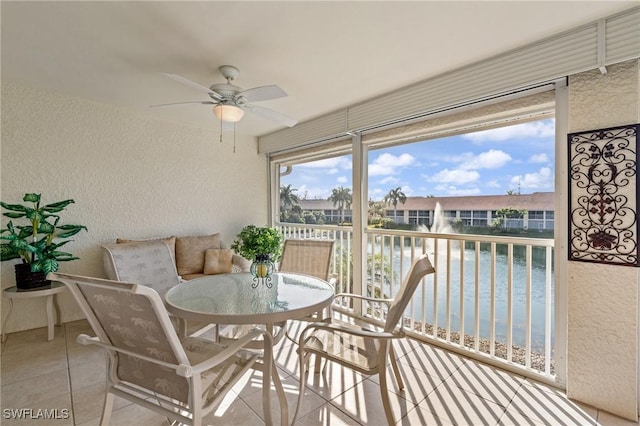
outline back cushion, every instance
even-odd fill
[[[162,294],[180,282],[168,244],[162,240],[102,245],[103,255],[103,262],[105,273],[109,279],[145,285],[154,288],[158,293]]]
[[[207,249],[221,249],[220,237],[220,233],[215,234],[206,236],[180,237],[176,237],[176,266],[179,275],[196,274],[203,273],[205,260],[205,253]]]
[[[119,244],[134,242],[145,242],[161,240],[167,243],[168,247],[169,245],[171,255],[175,262],[175,256],[176,236],[171,236],[169,237],[155,239],[135,240],[130,239],[118,238],[116,239],[116,243]]]

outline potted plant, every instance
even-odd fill
[[[0,203],[6,211],[2,214],[11,219],[27,219],[27,225],[14,224],[10,219],[5,228],[0,231],[0,261],[16,259],[22,259],[21,263],[15,265],[16,285],[19,289],[30,289],[51,284],[46,278],[47,273],[58,271],[59,262],[79,259],[70,253],[58,250],[63,246],[70,242],[69,238],[82,230],[87,230],[86,226],[70,224],[60,224],[60,218],[58,214],[75,201],[70,199],[41,206],[41,194],[28,193],[23,196],[23,201],[31,205]]]
[[[274,269],[273,262],[277,261],[281,255],[283,236],[277,229],[268,227],[258,227],[254,225],[248,225],[243,228],[231,246],[235,253],[253,261],[251,268],[251,272],[258,278],[268,277]]]

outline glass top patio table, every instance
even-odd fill
[[[271,288],[259,281],[257,286],[251,273],[232,273],[207,276],[179,284],[166,292],[165,299],[168,311],[175,315],[188,320],[207,321],[212,323],[233,324],[274,323],[302,317],[321,310],[332,302],[335,290],[325,281],[312,276],[290,273],[274,273],[271,277]]]

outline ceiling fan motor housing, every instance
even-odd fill
[[[242,88],[232,84],[226,83],[220,84],[214,84],[210,86],[211,90],[226,98],[232,98],[238,93],[242,91]]]

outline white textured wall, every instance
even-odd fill
[[[636,420],[638,413],[638,293],[638,268],[579,262],[568,262],[568,329],[567,390],[568,396],[627,418]],[[598,70],[573,76],[569,79],[569,132],[575,132],[640,122],[638,61],[633,61],[608,67],[608,74],[602,75]]]
[[[20,202],[25,192],[41,193],[45,203],[71,198],[76,201],[63,213],[64,222],[86,225],[90,231],[78,235],[65,248],[81,259],[60,265],[63,272],[103,277],[100,245],[113,242],[117,237],[140,238],[175,235],[195,235],[220,232],[225,243],[230,244],[243,225],[250,224],[264,225],[267,221],[267,170],[265,156],[257,154],[256,139],[238,134],[236,154],[232,153],[232,139],[220,143],[213,119],[211,129],[202,129],[154,119],[128,110],[3,82],[1,96],[1,200],[8,202]],[[9,331],[46,326],[43,300],[28,301],[17,300]],[[68,294],[60,296],[63,322],[82,318],[82,314]],[[13,266],[17,261],[0,263],[2,289],[15,285]],[[3,297],[1,318],[4,322],[8,303]]]

